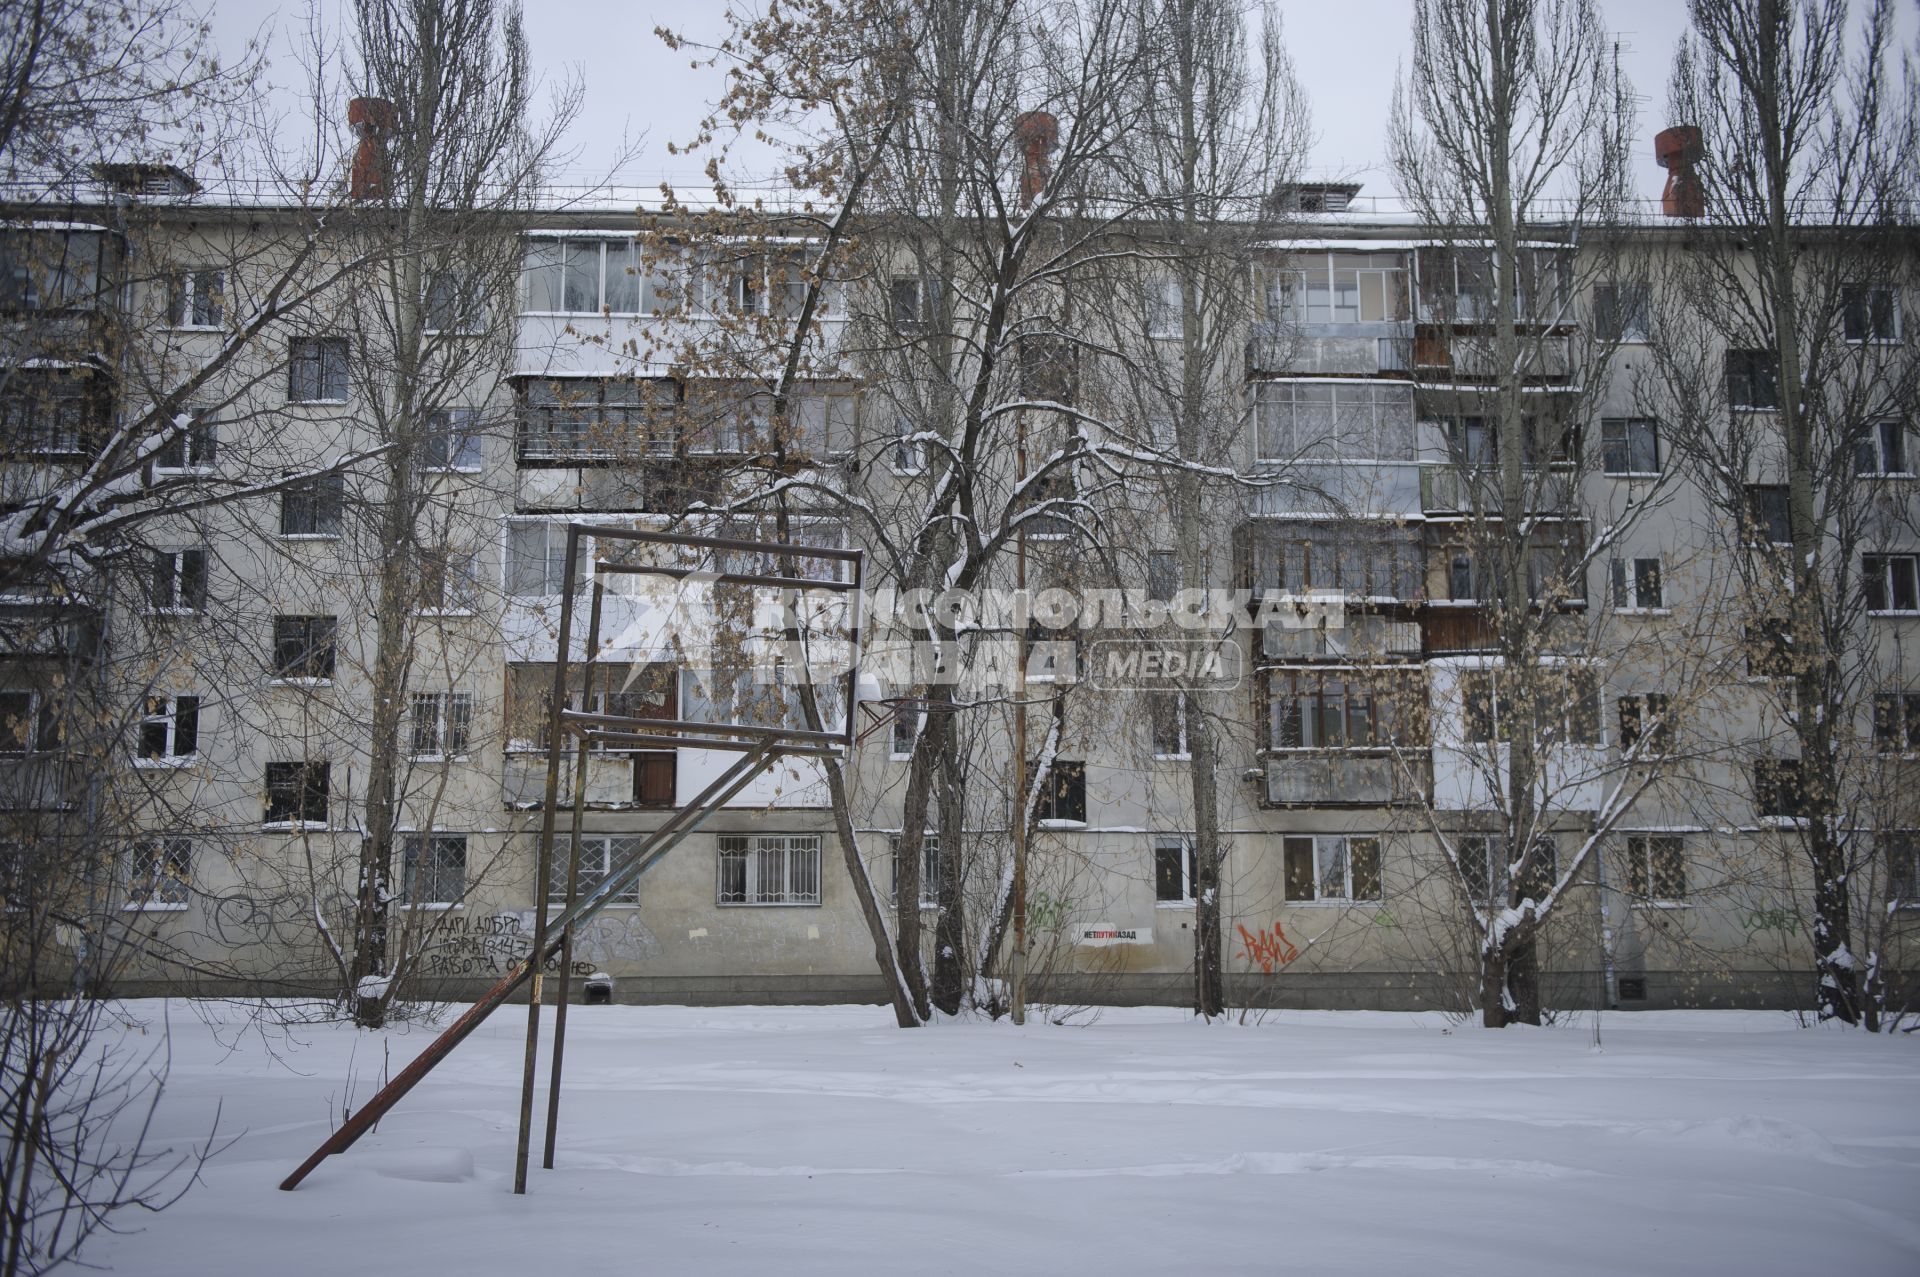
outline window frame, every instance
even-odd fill
[[[1731,348],[1724,353],[1724,387],[1729,409],[1746,412],[1778,411],[1781,405],[1777,360],[1773,352],[1759,349]]]
[[[889,276],[887,283],[887,318],[892,331],[902,335],[920,335],[929,331],[938,310],[941,293],[941,281],[917,272],[912,274],[900,273]]]
[[[1754,759],[1750,775],[1754,812],[1762,822],[1777,825],[1798,825],[1807,820],[1804,765],[1802,758],[1772,758]],[[1768,803],[1770,797],[1779,801]],[[1780,808],[1768,811],[1769,806]]]
[[[451,473],[479,473],[483,468],[482,433],[478,427],[482,419],[482,409],[471,406],[454,406],[434,410],[428,414],[426,431],[421,440],[422,451],[416,452],[413,463],[416,472],[426,474]]]
[[[337,471],[290,481],[280,488],[279,537],[283,540],[337,540],[343,535],[346,499],[345,476]]]
[[[1793,546],[1791,520],[1790,488],[1787,484],[1751,483],[1742,487],[1744,525],[1741,531],[1742,544],[1754,548],[1765,546],[1788,547]],[[1784,531],[1784,539],[1775,535]]]
[[[192,896],[192,839],[176,835],[148,835],[132,839],[125,855],[122,870],[122,886],[125,894],[122,909],[129,912],[184,912],[190,907]]]
[[[177,693],[169,695],[147,697],[144,712],[138,724],[135,749],[135,766],[142,768],[163,768],[189,765],[199,760],[200,717],[203,698],[197,694]]]
[[[1196,905],[1197,861],[1196,841],[1191,834],[1163,834],[1152,835],[1150,846],[1150,856],[1156,908],[1190,907]],[[1164,888],[1172,880],[1180,894],[1167,895]]]
[[[1287,907],[1378,905],[1384,900],[1384,880],[1380,837],[1376,832],[1355,832],[1282,835],[1281,845],[1282,896]],[[1372,857],[1371,894],[1355,894],[1362,877],[1355,871],[1354,856],[1356,842],[1369,848]],[[1312,874],[1304,878],[1296,873],[1297,855],[1304,851]],[[1330,871],[1337,871],[1339,893],[1329,892]],[[1304,886],[1311,894],[1295,894]]]
[[[1463,885],[1477,910],[1504,909],[1509,907],[1515,883],[1504,832],[1466,832],[1456,836],[1455,853],[1463,864],[1478,863],[1485,872],[1484,895],[1475,896],[1475,890],[1481,886],[1480,878],[1473,877]],[[1558,842],[1552,834],[1538,834],[1534,842],[1535,849],[1546,847],[1544,860],[1536,854],[1530,857],[1526,873],[1532,879],[1523,889],[1538,887],[1550,892],[1558,881]],[[1478,845],[1482,853],[1471,861],[1467,852],[1468,845]],[[1456,879],[1469,876],[1463,870],[1456,873]]]
[[[329,828],[330,798],[330,762],[314,760],[271,760],[264,763],[266,798],[262,827],[269,829],[322,830]]]
[[[422,552],[420,565],[419,596],[416,601],[415,615],[457,617],[474,615],[480,610],[482,580],[478,553],[471,551],[445,547],[428,552]]]
[[[1261,693],[1264,700],[1264,753],[1271,755],[1384,755],[1400,744],[1426,740],[1427,730],[1416,693],[1423,672],[1415,668],[1391,671],[1384,687],[1376,674],[1350,666],[1274,666],[1261,670]],[[1338,722],[1338,741],[1333,740],[1328,728]],[[1354,730],[1359,722],[1365,725],[1364,738]]]
[[[155,474],[176,475],[211,473],[215,467],[218,454],[218,418],[211,409],[189,410],[190,421],[186,430],[178,433],[152,455]]]
[[[1687,904],[1686,841],[1683,836],[1674,834],[1630,833],[1626,838],[1628,862],[1627,891],[1637,905],[1659,907],[1682,907]],[[1664,876],[1655,856],[1672,856]],[[1677,883],[1678,891],[1661,892],[1661,886],[1674,887]]]
[[[287,402],[291,404],[346,404],[351,396],[351,351],[349,339],[342,336],[316,334],[292,338],[289,343]],[[338,394],[327,393],[338,389]]]
[[[936,830],[925,830],[922,835],[919,892],[919,906],[922,911],[938,909],[940,875],[945,871],[940,852],[940,836]],[[892,870],[889,899],[898,907],[899,867],[899,850],[903,834],[888,835]]]
[[[0,758],[27,758],[54,752],[60,748],[62,741],[61,725],[58,720],[59,701],[43,688],[0,688],[0,700],[23,699],[24,705],[16,718],[13,710],[0,707]],[[13,729],[17,720],[18,732]]]
[[[272,681],[307,685],[328,683],[333,679],[337,666],[338,620],[337,615],[319,614],[276,614],[273,620],[272,641]],[[300,623],[300,659],[296,661],[282,658],[292,655],[292,625]]]
[[[1876,754],[1887,757],[1920,754],[1920,694],[1898,691],[1872,693],[1872,738]]]
[[[406,831],[402,834],[401,861],[401,891],[395,902],[400,908],[439,911],[461,908],[472,886],[468,879],[470,860],[469,836],[465,832],[431,831]],[[444,853],[458,845],[458,890],[450,893],[441,889],[446,885],[444,876],[455,866],[444,858]],[[424,858],[428,860],[426,880],[435,890],[432,899],[417,894],[416,888],[422,883],[421,862]]]
[[[1663,615],[1669,612],[1664,590],[1665,578],[1663,559],[1659,556],[1637,556],[1629,559],[1616,556],[1609,559],[1610,594],[1615,615]]]
[[[208,595],[208,547],[202,545],[153,550],[150,562],[147,612],[153,615],[197,615],[206,612]]]
[[[1908,426],[1904,419],[1897,417],[1882,417],[1868,423],[1870,435],[1855,444],[1855,477],[1865,479],[1912,478],[1917,474],[1911,459],[1913,450],[1908,446]]]
[[[927,469],[926,443],[920,438],[922,434],[904,412],[897,412],[894,416],[895,432],[886,445],[889,471],[898,476],[917,476],[925,473]]]
[[[1910,552],[1862,553],[1861,580],[1864,607],[1868,616],[1895,616],[1920,615],[1920,555]]]
[[[589,832],[581,834],[582,856],[578,886],[580,899],[594,890],[610,874],[616,850],[625,855],[638,850],[647,836]],[[564,906],[572,835],[556,832],[549,876],[548,899],[550,906]],[[614,895],[608,903],[613,906],[636,906],[640,904],[639,878]],[[589,848],[598,847],[597,864],[590,865],[586,854]]]
[[[528,518],[508,517],[504,522],[506,527],[502,561],[502,589],[506,599],[557,599],[563,596],[565,581],[566,522],[552,518]],[[515,546],[515,535],[536,528],[541,529],[542,553],[539,559],[543,587],[552,584],[553,590],[536,593],[524,592],[516,588],[516,572],[529,572],[536,559]],[[575,576],[576,587],[585,590],[592,582],[592,564],[584,536],[576,547],[578,559]]]
[[[1147,691],[1147,711],[1150,755],[1156,761],[1191,761],[1192,755],[1186,697],[1180,689]],[[1170,735],[1161,734],[1168,728],[1172,731]],[[1170,750],[1162,748],[1168,744],[1175,746]]]
[[[407,756],[416,761],[463,761],[471,756],[473,740],[473,696],[469,691],[447,690],[414,691],[409,694],[407,725],[409,751]]]
[[[1041,827],[1084,827],[1087,823],[1087,764],[1085,760],[1056,757],[1041,777],[1041,791],[1035,807],[1035,824]],[[1038,766],[1029,768],[1030,774],[1038,773]]]
[[[1902,326],[1897,285],[1887,283],[1849,283],[1841,287],[1841,312],[1843,341],[1855,345],[1887,345],[1900,343]],[[1885,299],[1884,317],[1888,331],[1883,334],[1878,332],[1876,299]],[[1856,331],[1856,318],[1861,321]]]
[[[12,448],[8,460],[44,459],[62,461],[85,460],[98,445],[111,418],[110,388],[87,367],[15,367],[8,373],[0,399],[0,436],[8,437]]]
[[[1659,420],[1655,417],[1601,417],[1602,471],[1607,477],[1633,479],[1657,478],[1663,473],[1660,440]],[[1635,466],[1636,437],[1650,445],[1653,463],[1650,468]],[[1635,427],[1644,427],[1637,436]],[[1615,457],[1621,458],[1616,466]]]
[[[1595,336],[1601,341],[1623,344],[1645,344],[1651,340],[1651,289],[1647,279],[1635,278],[1595,284],[1593,292],[1593,328]]]
[[[1876,850],[1886,865],[1886,899],[1890,907],[1907,909],[1920,908],[1920,831],[1909,829],[1896,829],[1875,832]]]
[[[1674,734],[1670,694],[1662,692],[1622,693],[1616,703],[1618,736],[1616,744],[1623,753],[1632,749],[1640,741],[1643,730],[1648,734],[1647,744],[1640,752],[1641,758],[1661,758],[1671,754]]]
[[[818,908],[823,904],[822,863],[823,835],[816,833],[765,832],[716,835],[716,908]],[[777,892],[769,892],[760,881],[764,853],[777,850],[780,854],[782,885]],[[739,899],[727,899],[728,862],[737,857],[741,866]],[[800,871],[800,890],[795,890],[796,852],[811,856],[811,895],[805,892],[807,872],[803,866]]]
[[[1592,665],[1573,664],[1556,667],[1568,676],[1568,687],[1556,703],[1563,709],[1558,722],[1546,724],[1558,733],[1551,745],[1584,748],[1603,748],[1608,744],[1604,732],[1601,671]],[[1509,745],[1512,735],[1501,707],[1499,667],[1461,668],[1457,682],[1462,709],[1461,738],[1466,745]],[[1576,675],[1588,685],[1575,690],[1573,679]],[[1475,719],[1484,716],[1486,728],[1476,728]],[[1535,730],[1537,748],[1542,724],[1536,721]],[[1484,681],[1485,693],[1476,692],[1474,685]],[[1483,714],[1476,710],[1476,701],[1487,706]],[[1582,734],[1578,729],[1590,725],[1592,731]]]
[[[485,334],[490,318],[484,294],[473,277],[473,272],[455,266],[429,272],[422,289],[422,326],[425,333],[443,336],[472,336]]]
[[[167,277],[166,327],[181,331],[219,331],[223,326],[225,317],[226,271],[218,267],[191,267],[176,271]]]
[[[905,761],[910,760],[925,722],[926,712],[922,709],[896,708],[889,726],[889,761]],[[910,734],[902,749],[902,733],[904,725],[910,725]]]

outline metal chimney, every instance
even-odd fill
[[[394,106],[389,100],[378,98],[355,98],[348,102],[348,123],[360,140],[350,171],[348,194],[353,201],[379,200],[388,193],[389,163],[386,142],[394,123]]]
[[[1675,126],[1659,132],[1654,141],[1657,162],[1669,171],[1662,197],[1663,212],[1667,217],[1702,218],[1706,213],[1704,188],[1694,168],[1705,156],[1701,131],[1695,126]]]

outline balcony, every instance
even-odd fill
[[[89,769],[82,761],[61,753],[0,754],[0,812],[62,812],[74,810],[86,783]]]
[[[1494,337],[1486,334],[1465,334],[1439,325],[1423,324],[1416,329],[1412,345],[1412,361],[1415,370],[1427,379],[1472,382],[1491,381],[1502,371],[1496,359]],[[1562,335],[1521,334],[1521,377],[1525,380],[1549,384],[1564,384],[1572,378],[1573,364],[1569,338]]]
[[[723,479],[719,462],[705,464],[668,460],[660,463],[613,467],[548,467],[518,470],[515,477],[515,509],[520,512],[617,511],[682,512],[693,502],[717,503]]]
[[[1254,324],[1247,346],[1247,372],[1254,374],[1337,375],[1371,376],[1405,374],[1411,370],[1412,338],[1409,324],[1395,322],[1331,325],[1284,325],[1266,321]]]
[[[1422,511],[1428,514],[1465,513],[1477,509],[1484,514],[1498,516],[1502,511],[1500,487],[1502,481],[1501,472],[1493,466],[1479,467],[1444,466],[1427,466],[1420,471],[1420,502]],[[1528,466],[1523,482],[1528,512],[1552,514],[1572,510],[1575,499],[1574,475],[1571,468]]]
[[[1379,521],[1316,521],[1264,521],[1243,526],[1235,534],[1236,558],[1242,582],[1259,595],[1344,595],[1351,601],[1414,602],[1422,598],[1422,552],[1416,532]]]
[[[595,810],[671,807],[675,800],[676,753],[672,751],[648,751],[631,753],[603,753],[588,759],[585,806]],[[543,753],[509,753],[505,759],[502,788],[504,805],[513,809],[537,809],[544,803],[547,755]],[[572,804],[575,758],[570,754],[563,759],[560,776],[560,800],[563,805]]]
[[[1422,800],[1431,786],[1430,761],[1424,753],[1415,758],[1399,759],[1383,754],[1317,753],[1271,753],[1266,760],[1266,806],[1371,806],[1398,805]]]
[[[1339,661],[1419,658],[1424,647],[1419,622],[1389,619],[1378,615],[1346,615],[1339,625],[1289,627],[1270,623],[1263,629],[1261,654],[1264,659],[1281,661],[1325,659]]]

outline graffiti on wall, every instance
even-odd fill
[[[1291,963],[1300,955],[1297,947],[1286,937],[1280,922],[1276,920],[1271,926],[1256,933],[1248,931],[1244,924],[1239,924],[1238,929],[1244,945],[1239,957],[1251,964],[1257,963],[1265,973],[1271,975],[1279,968]]]
[[[1791,911],[1777,904],[1766,908],[1751,910],[1742,921],[1750,939],[1763,932],[1777,931],[1784,937],[1792,937],[1798,931],[1798,920]]]
[[[447,917],[420,960],[423,974],[442,977],[502,975],[531,951],[534,920],[531,912]],[[625,911],[592,919],[576,933],[571,974],[580,978],[617,963],[639,961],[659,955],[662,946],[634,912]],[[549,972],[558,970],[557,957],[546,965]]]

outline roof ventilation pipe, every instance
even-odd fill
[[[1058,146],[1059,124],[1056,116],[1044,111],[1032,111],[1020,114],[1013,122],[1013,135],[1020,144],[1024,157],[1021,190],[1023,208],[1030,208],[1034,200],[1050,178],[1051,168],[1048,156]]]
[[[1705,157],[1701,131],[1695,126],[1675,126],[1659,132],[1654,141],[1657,162],[1669,171],[1662,197],[1662,206],[1665,216],[1691,219],[1703,217],[1706,213],[1704,187],[1694,167]]]
[[[389,177],[389,160],[386,143],[393,128],[395,113],[393,103],[385,98],[354,98],[348,102],[348,122],[359,141],[350,172],[348,194],[352,201],[369,201],[384,198],[388,191]]]

